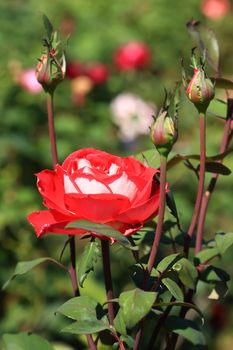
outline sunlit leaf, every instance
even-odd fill
[[[119,303],[126,326],[129,329],[135,326],[143,317],[147,315],[156,299],[157,293],[153,292],[144,291],[138,288],[133,290],[121,293],[119,297]]]
[[[166,278],[162,278],[162,282],[167,288],[174,297],[178,300],[182,301],[183,299],[183,293],[181,289],[177,283],[172,279],[168,277],[164,277]]]
[[[61,306],[59,308],[57,311],[67,317],[77,321],[77,322],[71,324],[62,329],[61,331],[76,334],[88,334],[98,332],[105,329],[109,329],[109,325],[108,320],[100,304],[93,299],[87,296],[79,296],[81,297],[76,297],[69,300]]]
[[[127,331],[126,326],[123,315],[122,309],[119,309],[119,310],[115,318],[114,317],[114,321],[113,324],[117,332],[118,332],[122,335],[127,335]]]
[[[134,157],[145,165],[150,167],[158,169],[160,166],[160,158],[158,153],[155,148],[138,153]]]
[[[197,271],[195,267],[188,259],[184,258],[182,258],[177,264],[177,265],[181,265],[181,268],[177,271],[180,281],[187,287],[191,289],[195,289],[196,283],[196,282],[198,275]],[[173,267],[175,270],[176,265],[174,265]]]
[[[168,256],[167,256],[160,261],[156,268],[158,271],[162,272],[166,270],[172,269],[173,265],[179,261],[182,257],[183,256],[179,253],[175,253],[177,254],[172,254]]]
[[[220,233],[216,234],[215,239],[217,248],[222,256],[227,250],[228,249],[233,245],[233,232],[228,232],[230,233]]]
[[[198,253],[195,257],[195,261],[197,258],[198,263],[204,264],[205,263],[206,263],[215,257],[219,255],[219,252],[217,248],[206,248],[208,249],[204,249]]]

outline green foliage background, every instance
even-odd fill
[[[111,119],[109,103],[120,92],[127,91],[135,93],[161,107],[165,88],[171,88],[176,80],[180,80],[180,56],[184,57],[188,68],[188,59],[192,44],[185,27],[186,22],[192,18],[199,19],[213,28],[219,40],[221,49],[221,70],[223,76],[231,78],[233,74],[232,65],[233,50],[232,41],[232,12],[223,19],[213,22],[204,18],[200,12],[200,2],[196,0],[143,0],[108,1],[102,0],[65,0],[50,1],[20,0],[2,0],[0,4],[0,44],[1,50],[0,69],[0,191],[2,199],[0,205],[0,279],[1,285],[7,279],[18,261],[50,256],[58,259],[67,237],[46,236],[38,240],[26,219],[27,214],[42,207],[41,199],[36,189],[34,173],[51,166],[44,93],[32,96],[13,83],[9,68],[14,60],[20,61],[24,68],[34,67],[42,51],[41,40],[44,33],[42,25],[41,15],[45,12],[57,29],[64,18],[72,18],[75,23],[75,30],[69,41],[67,56],[69,60],[92,61],[99,61],[110,66],[112,71],[108,82],[92,91],[83,107],[77,107],[72,104],[70,82],[66,81],[58,88],[55,99],[56,113],[56,126],[58,141],[58,151],[60,163],[71,152],[83,147],[94,147],[117,154],[126,154],[135,153],[152,147],[149,138],[142,138],[130,149],[121,144],[118,138],[116,128]],[[53,266],[43,265],[24,277],[18,278],[1,294],[0,309],[0,332],[34,331],[55,342],[66,342],[75,348],[77,339],[70,341],[67,336],[59,333],[61,319],[53,314],[61,304],[71,296],[71,287],[67,276]],[[139,40],[148,44],[152,52],[152,66],[154,74],[147,72],[121,74],[112,67],[112,54],[118,45],[131,40]],[[232,176],[220,176],[216,192],[210,204],[206,225],[207,238],[211,238],[217,230],[230,231],[232,227]],[[168,172],[168,180],[174,192],[183,225],[187,225],[191,217],[197,183],[195,175],[181,164]],[[174,148],[174,153],[198,153],[198,117],[195,110],[183,94],[179,123],[179,139]],[[131,284],[126,268],[130,262],[121,249],[112,247],[113,266],[116,294],[122,288],[127,289]],[[228,297],[223,303],[227,310],[228,321],[223,329],[219,331],[207,328],[207,337],[216,349],[222,349],[220,344],[230,340],[233,348],[233,337],[229,335],[233,320],[230,304],[233,296],[233,289],[231,285]],[[207,144],[208,155],[218,154],[224,122],[210,115],[208,119]],[[100,265],[85,285],[83,293],[97,297],[99,301],[105,301],[104,292],[101,286],[101,267]],[[225,106],[214,101],[209,108],[217,114],[225,116]],[[233,274],[232,249],[223,261],[228,273]],[[231,155],[223,162],[232,169],[233,160]],[[86,241],[78,240],[78,252],[82,252]],[[211,315],[212,303],[205,306],[207,315]],[[218,91],[218,97],[223,98],[223,93]],[[67,259],[66,252],[63,260]],[[79,342],[79,349],[83,347]]]

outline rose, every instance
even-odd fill
[[[147,45],[141,42],[129,42],[119,47],[114,54],[113,60],[117,68],[122,71],[135,69],[144,68],[149,64],[150,58],[151,56],[150,51]]]
[[[230,10],[230,1],[228,0],[203,0],[201,4],[201,11],[205,16],[211,18],[209,19],[215,20],[222,19]]]
[[[106,82],[109,76],[109,70],[106,65],[105,65],[101,63],[92,63],[87,69],[87,76],[91,79],[93,83],[97,85],[102,84]]]
[[[145,166],[134,158],[132,156],[123,158],[100,151],[95,149],[87,148],[75,152],[68,156],[60,167],[58,164],[54,170],[44,170],[37,174],[38,181],[37,182],[38,189],[44,200],[43,203],[48,209],[31,213],[28,217],[29,222],[33,225],[38,237],[47,233],[64,234],[69,234],[73,235],[86,232],[83,230],[66,227],[70,222],[83,219],[102,224],[107,224],[125,235],[129,235],[141,228],[145,222],[153,217],[157,214],[159,203],[159,184],[153,179],[154,175],[158,170]]]

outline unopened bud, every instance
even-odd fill
[[[151,131],[150,132],[151,139],[156,148],[161,155],[167,156],[171,150],[173,145],[176,141],[178,136],[177,127],[173,120],[169,115],[167,110],[163,110],[165,111],[161,111],[155,120],[151,127]]]
[[[54,50],[49,51],[49,49],[47,53],[42,55],[36,68],[36,77],[38,81],[43,87],[46,92],[53,92],[58,84],[64,79],[65,75],[66,68],[66,64],[64,55],[63,54],[61,60],[57,58],[55,53]]]
[[[210,79],[206,77],[204,70],[201,68],[194,68],[194,74],[186,90],[186,93],[191,102],[192,102],[196,105],[205,105],[207,106],[214,97],[214,86]]]

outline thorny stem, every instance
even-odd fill
[[[196,226],[198,217],[200,210],[202,199],[204,188],[205,177],[205,173],[206,143],[205,139],[206,137],[206,132],[205,113],[201,112],[200,113],[199,119],[200,127],[200,173],[198,187],[198,191],[196,199],[196,201],[192,218],[191,223],[188,230],[186,239],[184,243],[184,252],[186,256],[188,256],[191,240],[194,230]]]
[[[56,141],[56,137],[54,123],[54,108],[53,93],[47,93],[47,109],[48,119],[49,135],[51,148],[52,160],[54,169],[55,169],[57,164],[58,164],[58,159]],[[72,285],[73,291],[73,295],[75,296],[79,295],[79,291],[78,286],[76,272],[76,265],[75,242],[75,237],[71,237],[69,245],[70,245],[70,256],[71,264],[68,270]],[[91,350],[96,350],[97,348],[92,337],[92,335],[86,335],[89,346]]]
[[[202,203],[200,211],[200,215],[197,230],[197,236],[195,250],[195,254],[196,254],[201,251],[202,246],[202,242],[204,227],[205,219],[209,201],[213,192],[215,188],[219,173],[214,173],[211,179],[207,189],[204,193],[203,196]],[[226,121],[224,127],[223,136],[222,141],[220,147],[220,154],[224,153],[227,149],[229,143],[230,135],[231,137],[230,130],[230,126],[232,118],[233,110],[233,99],[228,99],[227,102],[227,114]],[[219,160],[219,163],[222,163],[222,160]]]
[[[105,240],[101,240],[102,254],[103,266],[104,274],[104,278],[106,293],[108,304],[108,313],[110,325],[113,325],[114,315],[114,313],[113,302],[110,301],[113,299],[113,291],[112,280],[110,264],[109,244],[109,241]]]
[[[167,158],[162,155],[160,157],[160,186],[159,205],[158,220],[155,233],[155,236],[152,247],[147,266],[146,273],[145,284],[145,286],[147,281],[150,276],[157,254],[160,241],[162,233],[164,217],[165,210],[166,194],[166,174],[167,162]],[[138,350],[141,337],[142,333],[143,323],[143,321],[142,321],[136,335],[135,340],[134,346],[133,350]]]

